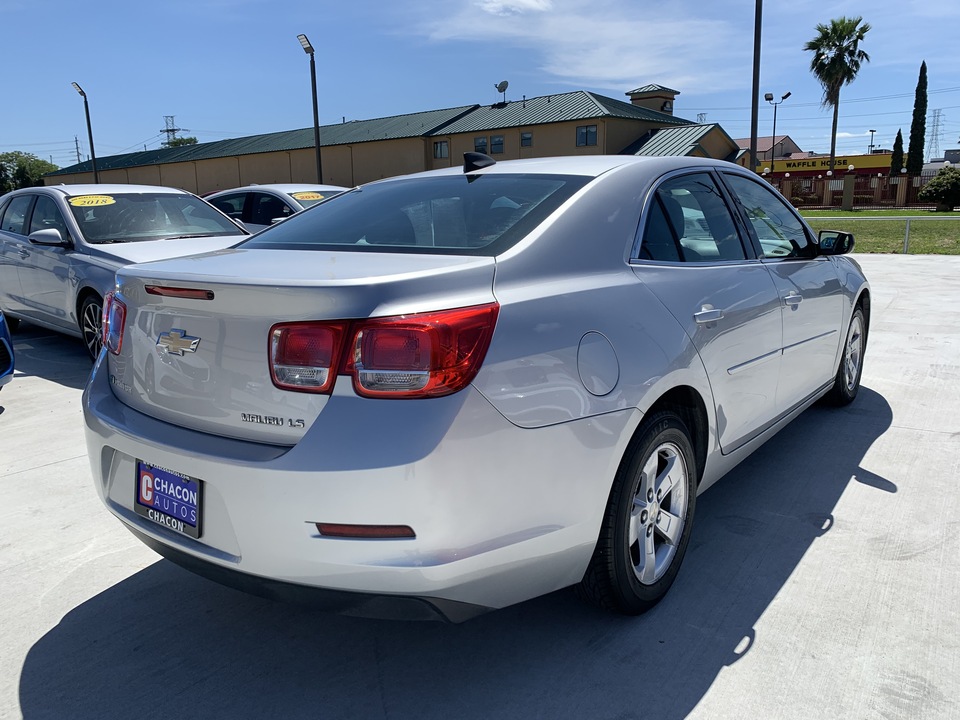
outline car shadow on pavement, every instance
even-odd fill
[[[618,617],[581,604],[568,589],[456,625],[380,621],[332,615],[248,596],[194,576],[161,560],[72,610],[29,650],[20,677],[20,708],[24,718],[195,717],[372,718],[684,718],[701,701],[722,670],[748,654],[756,641],[757,623],[814,543],[834,527],[834,508],[852,480],[887,493],[897,493],[896,485],[861,468],[862,457],[893,422],[891,408],[880,395],[864,387],[855,404],[841,410],[813,406],[699,499],[691,545],[677,581],[665,601],[641,618]],[[796,642],[796,637],[762,637],[767,644]]]
[[[64,386],[79,389],[84,387],[92,369],[92,364],[83,342],[79,339],[60,334],[23,321],[13,337],[16,375],[36,376]]]

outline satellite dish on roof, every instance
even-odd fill
[[[497,91],[504,94],[509,85],[508,81],[504,80],[499,83],[495,86]]]

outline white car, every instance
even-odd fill
[[[869,285],[849,253],[853,236],[832,230],[815,235],[792,207],[763,180],[734,164],[695,158],[575,157],[502,162],[469,153],[464,167],[383,180],[344,193],[227,249],[195,257],[123,268],[106,306],[104,350],[85,390],[83,404],[94,484],[107,508],[141,540],[174,562],[221,582],[279,598],[308,595],[360,614],[438,615],[456,621],[574,584],[585,598],[622,613],[638,614],[662,599],[676,576],[690,537],[696,497],[818,399],[847,404],[857,396],[871,310]]]
[[[230,217],[241,221],[252,232],[257,232],[304,209],[347,190],[340,186],[308,184],[280,183],[274,184],[255,185],[220,191],[204,196],[205,199]]]
[[[229,247],[250,234],[199,197],[180,190],[155,186],[93,184],[34,187],[13,191],[0,198],[0,307],[12,331],[21,319],[83,339],[91,358],[96,358],[101,348],[101,321],[103,296],[113,288],[115,270],[126,264],[174,257]]]

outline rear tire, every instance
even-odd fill
[[[80,318],[80,328],[83,341],[92,360],[96,361],[102,347],[102,299],[91,295],[85,297],[81,305]]]
[[[614,481],[594,555],[576,592],[583,598],[601,607],[630,615],[638,615],[650,609],[665,596],[677,575],[690,538],[696,498],[696,463],[689,431],[681,418],[673,411],[660,411],[646,420],[633,440]]]
[[[829,403],[836,406],[844,406],[852,402],[856,397],[859,390],[863,366],[863,356],[866,345],[866,325],[862,309],[859,304],[855,309],[851,319],[838,368],[834,385],[826,397]]]

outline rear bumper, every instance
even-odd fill
[[[453,621],[537,596],[579,582],[593,551],[613,476],[637,417],[635,409],[538,429],[521,429],[508,422],[472,387],[447,398],[412,401],[378,401],[344,396],[334,398],[295,448],[264,445],[208,435],[159,421],[122,404],[113,394],[103,361],[95,367],[83,398],[87,442],[95,486],[106,507],[148,545],[175,562],[222,583],[272,597],[327,595],[319,604],[364,615],[407,615],[439,614]],[[198,540],[180,535],[133,512],[136,460],[142,460],[204,481],[202,535]],[[417,533],[414,539],[364,540],[320,536],[316,523],[408,525]]]
[[[305,605],[325,611],[354,616],[394,620],[463,622],[491,610],[491,608],[437,598],[427,598],[342,591],[286,582],[252,575],[224,566],[212,563],[164,543],[128,524],[128,529],[142,542],[161,556],[187,570],[223,585],[267,599]]]

